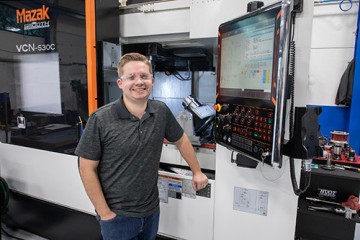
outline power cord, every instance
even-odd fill
[[[292,18],[292,22],[293,28],[290,44],[290,49],[289,74],[290,100],[289,123],[289,139],[292,139],[294,136],[294,106],[295,84],[295,58],[296,48],[294,38],[295,33],[294,28],[296,14],[293,12]],[[304,161],[304,166],[306,166],[305,177],[305,186],[303,190],[299,188],[297,183],[295,171],[295,162],[294,164],[295,159],[293,157],[289,157],[290,171],[290,176],[293,189],[294,193],[298,196],[306,191],[310,185],[311,179],[311,173],[308,166],[309,165],[308,161]]]
[[[275,182],[280,179],[284,175],[286,168],[286,162],[283,158],[282,165],[281,169],[277,170],[278,169],[271,169],[272,171],[270,172],[265,170],[266,168],[266,166],[263,160],[260,165],[260,168],[259,168],[263,178],[270,182]],[[270,178],[272,177],[269,175],[275,176],[274,178]],[[274,173],[275,171],[276,175],[272,173]],[[267,175],[269,176],[266,176]]]

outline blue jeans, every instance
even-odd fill
[[[102,236],[104,240],[155,240],[157,235],[159,222],[159,211],[158,211],[149,216],[137,218],[138,217],[130,217],[117,215],[115,218],[108,220],[99,220],[100,224]]]

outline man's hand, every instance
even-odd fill
[[[208,179],[206,175],[200,171],[194,175],[193,174],[192,183],[193,189],[196,191],[198,191],[204,188],[205,188],[208,183]]]
[[[114,212],[110,211],[105,214],[101,214],[101,215],[98,213],[100,217],[101,220],[109,220],[116,217],[116,214]]]

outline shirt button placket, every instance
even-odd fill
[[[142,128],[141,119],[139,122],[139,127],[138,125],[139,129],[139,139],[141,145],[142,143],[142,131],[141,126]]]

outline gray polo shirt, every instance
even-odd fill
[[[122,97],[119,100],[104,106],[95,111],[89,118],[84,132],[76,149],[75,154],[88,159],[99,161],[98,174],[106,200],[111,210],[117,214],[135,217],[144,217],[150,215],[158,209],[159,204],[157,183],[159,164],[164,138],[171,142],[179,140],[183,134],[183,130],[167,106],[162,102],[149,99],[145,114],[140,119],[130,113],[123,104]]]

